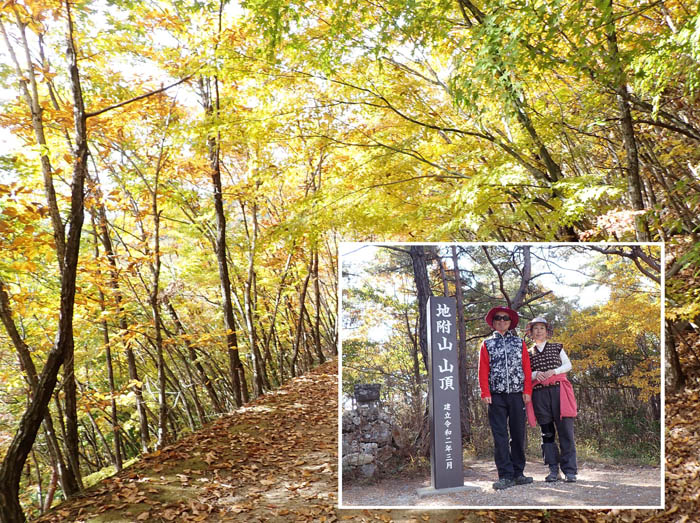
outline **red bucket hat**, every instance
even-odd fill
[[[508,330],[513,329],[518,325],[519,317],[517,312],[509,308],[505,307],[494,307],[486,313],[485,319],[486,323],[493,329],[493,316],[498,313],[501,312],[508,314],[511,320],[511,323]]]

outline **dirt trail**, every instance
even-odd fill
[[[62,504],[38,520],[43,522],[192,521],[336,521],[337,487],[337,364],[332,360],[304,376],[295,379],[281,389],[267,394],[234,413],[221,418],[158,453],[150,454],[121,473],[94,486],[81,497]]]
[[[342,506],[453,507],[603,507],[661,507],[662,480],[659,467],[614,467],[581,463],[577,483],[557,482],[553,484],[544,483],[544,465],[529,462],[526,467],[526,474],[534,477],[533,484],[513,487],[502,491],[494,491],[491,485],[495,479],[495,466],[492,461],[476,460],[465,463],[465,484],[475,487],[464,492],[422,497],[417,496],[416,490],[430,485],[429,478],[424,477],[387,479],[373,485],[343,485],[341,501]]]

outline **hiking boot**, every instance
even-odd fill
[[[517,485],[521,485],[528,484],[533,482],[533,479],[534,478],[522,475],[520,476],[515,478],[515,484]]]
[[[492,487],[496,490],[500,490],[512,487],[516,484],[514,480],[510,478],[502,478],[495,482],[493,483]]]
[[[560,479],[559,474],[558,465],[550,465],[549,470],[550,468],[550,470],[549,474],[545,477],[545,481],[548,482],[555,482],[559,480]]]
[[[559,452],[555,443],[542,443],[542,450],[545,464],[549,466],[549,473],[545,478],[545,482],[556,482],[559,478]]]
[[[577,478],[575,474],[565,474],[565,481],[570,483],[578,481],[577,480]]]

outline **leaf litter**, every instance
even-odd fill
[[[446,522],[467,521],[576,521],[591,522],[614,521],[658,521],[679,522],[692,521],[700,511],[700,483],[696,480],[700,469],[700,438],[697,420],[700,391],[693,390],[667,397],[666,508],[661,510],[483,510],[337,509],[338,470],[337,361],[333,359],[275,391],[271,391],[235,412],[221,417],[198,431],[161,450],[147,455],[130,467],[90,488],[81,496],[63,503],[37,520],[44,523],[73,522],[254,521],[304,521],[325,522],[348,521]]]

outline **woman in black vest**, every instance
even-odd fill
[[[573,421],[576,414],[576,405],[571,385],[565,374],[572,369],[571,363],[561,344],[547,341],[553,334],[551,327],[543,317],[536,317],[526,325],[525,332],[535,342],[529,350],[533,387],[532,406],[537,422],[540,426],[542,435],[542,451],[545,464],[549,466],[549,473],[544,480],[548,482],[556,482],[559,478],[559,467],[564,474],[566,482],[576,482],[577,468]],[[554,437],[558,434],[559,448]]]

